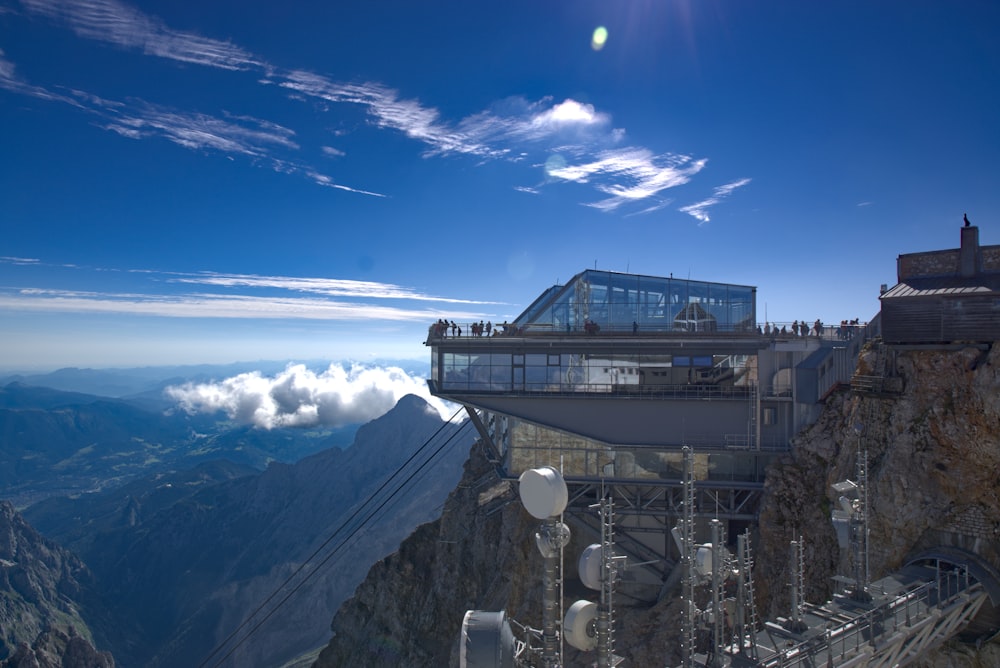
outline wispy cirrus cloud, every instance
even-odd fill
[[[663,191],[684,185],[704,168],[708,160],[670,154],[657,155],[640,147],[623,147],[625,130],[612,127],[610,117],[592,106],[569,98],[557,103],[548,97],[532,102],[519,97],[499,101],[488,109],[454,121],[444,120],[439,111],[378,82],[339,82],[309,70],[281,68],[231,42],[171,28],[164,21],[116,0],[21,0],[28,12],[65,24],[78,35],[157,57],[226,70],[259,72],[259,83],[278,87],[293,99],[321,101],[325,106],[354,105],[361,107],[373,128],[398,132],[426,147],[424,157],[461,153],[487,160],[523,161],[540,152],[547,156],[544,180],[532,190],[561,182],[586,183],[607,197],[586,205],[608,213],[636,203],[632,214],[662,209]],[[289,128],[244,116],[223,117],[170,110],[141,102],[116,109],[117,116],[106,123],[105,127],[130,138],[160,136],[189,149],[207,149],[255,157],[270,156],[265,147],[296,151],[298,147]],[[299,173],[319,185],[364,195],[385,196],[373,190],[346,185],[295,158],[270,157],[270,166],[278,172]],[[13,65],[3,59],[0,51],[0,85],[40,97],[57,94],[13,78]],[[708,208],[730,193],[725,192],[681,210],[706,223]],[[323,145],[319,150],[328,157],[344,157],[344,152]],[[109,113],[109,106],[90,101],[90,106]],[[78,93],[67,100],[79,105],[85,94]]]
[[[0,289],[0,308],[45,312],[140,315],[181,318],[234,319],[255,319],[365,321],[395,321],[434,322],[440,315],[440,309],[412,309],[368,303],[339,301],[314,298],[215,294],[210,293],[168,294],[150,294],[25,288],[21,289]],[[465,320],[479,319],[482,314],[469,312],[450,312],[449,317]]]
[[[735,190],[749,183],[752,179],[744,178],[715,188],[712,196],[701,201],[680,208],[679,210],[690,215],[698,220],[700,225],[710,221],[708,209],[717,204],[723,199],[727,197]]]
[[[401,98],[397,91],[378,83],[339,83],[319,74],[303,70],[293,70],[281,72],[275,71],[270,81],[284,89],[294,91],[310,98],[314,98],[333,103],[360,105],[364,108],[375,127],[400,131],[408,137],[426,144],[429,148],[429,154],[460,153],[496,158],[502,157],[507,151],[484,144],[473,135],[460,127],[454,128],[443,122],[437,110],[423,105],[416,100]]]
[[[38,265],[42,263],[38,258],[27,258],[8,256],[0,256],[0,263],[20,265]]]
[[[201,36],[194,33],[171,29],[160,20],[123,3],[111,0],[21,0],[26,10],[65,23],[80,37],[106,42],[124,48],[138,50],[146,54],[184,62],[232,70],[242,70],[265,67],[264,62],[232,43]]]
[[[293,130],[270,121],[247,115],[224,114],[219,116],[195,112],[187,112],[134,99],[128,103],[107,99],[81,90],[70,90],[67,95],[28,83],[16,75],[14,66],[0,50],[0,88],[41,99],[66,103],[97,116],[102,127],[124,137],[137,140],[158,137],[188,149],[211,151],[231,155],[240,155],[261,161],[278,173],[301,174],[322,186],[375,197],[386,197],[382,193],[346,185],[295,158],[278,157],[276,151],[294,152],[300,149]]]
[[[267,146],[279,146],[290,149],[297,149],[298,145],[293,139],[294,131],[271,122],[247,116],[214,117],[206,114],[184,113],[142,102],[137,109],[112,115],[106,127],[127,137],[138,138],[157,135],[190,149],[206,149],[255,157],[268,156]],[[116,112],[116,108],[106,110]]]
[[[81,272],[104,274],[126,273],[145,277],[146,283],[134,285],[129,291],[28,287],[0,287],[0,309],[57,313],[126,314],[181,318],[234,319],[275,319],[341,321],[432,322],[443,316],[462,321],[478,320],[487,315],[474,307],[497,302],[484,302],[429,295],[410,287],[372,281],[313,277],[264,276],[209,272],[193,273],[83,268],[70,265],[59,265],[76,271],[75,278],[93,280]],[[38,260],[0,256],[0,264],[48,266]],[[164,288],[181,285],[202,286],[216,290],[187,292]]]
[[[305,174],[313,181],[317,184],[322,186],[345,191],[382,198],[386,197],[385,194],[347,186],[336,182],[332,177],[320,173],[311,169],[306,169]]]
[[[61,102],[78,107],[82,105],[72,96],[54,92],[43,87],[31,84],[17,73],[15,64],[6,58],[4,50],[0,48],[0,88],[19,94],[46,100]]]
[[[629,148],[621,150],[607,151],[597,156],[596,160],[552,169],[548,172],[551,177],[579,183],[588,183],[599,177],[607,177],[609,181],[595,184],[596,189],[611,196],[586,205],[605,211],[612,211],[627,203],[644,200],[658,195],[664,190],[685,184],[705,167],[707,159],[693,160],[688,156],[669,155],[656,157],[646,149]]]
[[[386,283],[348,279],[286,277],[282,276],[262,276],[235,274],[206,273],[185,275],[170,279],[172,282],[230,287],[268,288],[340,297],[390,299],[401,299],[447,303],[478,304],[494,304],[497,302],[462,300],[426,295],[407,287]]]

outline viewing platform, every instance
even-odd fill
[[[830,326],[820,322],[758,323],[756,319],[756,287],[586,270],[563,285],[551,286],[511,323],[461,323],[440,319],[429,327],[426,343],[432,350],[430,389],[434,395],[478,409],[610,446],[674,448],[696,443],[701,450],[773,450],[786,449],[792,435],[809,419],[820,399],[839,383],[848,384],[867,327],[855,320]],[[794,407],[801,397],[808,404],[803,409]]]

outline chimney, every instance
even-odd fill
[[[966,278],[972,277],[976,275],[980,272],[981,264],[978,233],[978,227],[967,225],[961,228],[961,245],[959,259],[959,272],[961,277]]]

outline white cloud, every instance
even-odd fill
[[[0,50],[0,80],[12,81],[16,79],[14,64],[5,58],[5,54],[2,48]]]
[[[605,115],[597,113],[593,105],[581,103],[571,99],[567,99],[563,102],[555,105],[531,119],[531,124],[536,127],[560,127],[568,125],[580,125],[584,126],[605,124],[608,120]]]
[[[183,113],[149,104],[141,104],[138,108],[114,114],[107,127],[125,136],[136,138],[157,135],[190,149],[209,149],[255,157],[267,156],[270,146],[279,146],[289,149],[297,149],[298,145],[291,139],[295,133],[291,130],[271,122],[246,116],[219,118],[204,114]]]
[[[717,204],[723,199],[729,195],[736,189],[749,183],[752,179],[744,178],[731,183],[716,187],[713,192],[712,196],[704,200],[680,208],[679,210],[690,215],[700,221],[698,225],[711,221],[708,213],[708,209]]]
[[[486,302],[455,299],[425,295],[407,287],[386,283],[348,279],[272,276],[262,276],[238,274],[227,274],[206,272],[201,274],[185,274],[169,279],[175,282],[232,287],[272,288],[341,297],[391,299],[403,299],[449,303],[482,304],[491,304],[495,302]]]
[[[595,185],[596,189],[612,197],[587,205],[605,211],[615,210],[625,203],[643,200],[657,195],[664,190],[685,184],[708,163],[705,159],[694,161],[689,157],[676,155],[654,156],[647,149],[630,148],[604,152],[594,161],[577,164],[568,164],[564,167],[548,170],[551,177],[579,183],[587,183],[598,177],[605,177],[607,181]]]
[[[431,395],[425,380],[410,375],[396,367],[366,367],[357,365],[347,368],[335,364],[318,374],[301,365],[291,365],[273,378],[263,376],[258,372],[244,373],[219,382],[168,387],[164,392],[189,413],[211,413],[223,411],[230,419],[268,429],[279,427],[340,426],[367,422],[388,412],[400,398],[408,394],[420,395],[444,419],[450,418],[456,408]]]
[[[115,314],[127,314],[177,318],[228,319],[275,319],[366,322],[433,322],[444,316],[463,322],[478,321],[488,314],[460,307],[495,303],[429,295],[412,288],[388,283],[329,278],[248,275],[211,272],[195,273],[167,272],[136,269],[127,272],[144,276],[147,283],[133,286],[133,292],[91,291],[26,287],[0,289],[0,309],[40,312]],[[165,283],[217,287],[219,291],[178,293],[164,290]],[[38,260],[13,257],[0,257],[0,264],[48,266]],[[58,265],[81,272],[116,273],[117,269],[75,267],[71,265]],[[385,299],[396,303],[391,305],[376,303]],[[441,305],[446,305],[446,313],[442,312]]]
[[[294,98],[321,101],[325,111],[333,104],[360,105],[375,128],[397,131],[427,147],[425,155],[465,154],[488,160],[524,161],[526,145],[533,151],[559,152],[563,166],[546,170],[549,179],[588,184],[607,197],[586,205],[611,212],[628,204],[658,197],[663,190],[685,184],[704,167],[706,160],[674,155],[655,156],[646,148],[616,148],[625,141],[624,129],[611,127],[611,117],[591,105],[569,98],[555,104],[549,96],[533,102],[511,97],[453,123],[443,118],[438,110],[378,82],[337,82],[309,70],[276,68],[236,44],[170,28],[160,19],[116,0],[21,0],[30,12],[64,23],[81,36],[159,57],[228,70],[254,70],[260,73],[258,83],[278,86]],[[161,108],[145,103],[122,105],[74,91],[83,106],[106,117],[106,128],[133,139],[158,135],[189,149],[206,149],[261,158],[277,172],[301,174],[320,186],[381,198],[385,194],[344,184],[310,166],[273,155],[273,149],[298,150],[292,130],[270,122],[245,116],[216,117]],[[17,80],[13,66],[0,51],[0,87],[82,106],[78,101]],[[706,209],[730,193],[726,192],[681,209],[706,223]],[[319,147],[327,157],[344,157],[343,151],[327,146]]]
[[[333,178],[310,169],[307,169],[305,174],[317,184],[322,186],[345,191],[382,198],[386,198],[385,194],[364,190],[343,185],[336,182]]]
[[[263,67],[264,63],[247,52],[229,42],[208,38],[192,33],[174,30],[166,26],[161,20],[114,0],[20,0],[29,11],[66,23],[78,36],[110,43],[124,48],[135,49],[147,54],[179,61],[235,70]]]
[[[442,314],[437,310],[400,308],[373,304],[306,298],[207,294],[161,295],[88,292],[28,288],[24,289],[0,291],[0,308],[43,312],[123,314],[186,318],[291,319],[344,321],[407,321],[432,323]],[[482,313],[449,311],[448,315],[454,319],[469,321],[481,319]]]
[[[457,130],[461,135],[478,144],[485,145],[496,145],[498,151],[503,146],[502,156],[517,159],[523,157],[520,151],[514,152],[513,146],[525,142],[550,144],[542,147],[548,150],[561,150],[557,143],[570,141],[565,150],[581,150],[585,146],[610,146],[620,142],[621,134],[615,131],[607,131],[611,118],[606,114],[598,112],[593,106],[568,99],[555,105],[549,96],[532,103],[520,97],[512,97],[498,102],[489,109],[467,117],[458,123]]]
[[[29,83],[17,75],[15,65],[5,57],[4,51],[0,48],[0,88],[16,93],[47,100],[63,102],[79,108],[80,104],[72,98]]]
[[[461,128],[452,128],[440,121],[439,112],[414,100],[401,99],[397,91],[377,83],[338,83],[318,74],[303,70],[293,70],[274,74],[274,81],[281,87],[315,98],[335,103],[346,103],[363,105],[376,127],[400,131],[409,137],[427,144],[431,149],[431,153],[460,153],[500,158],[506,151],[489,147]]]

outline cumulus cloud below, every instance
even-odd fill
[[[408,374],[398,367],[370,367],[357,365],[347,368],[334,364],[319,374],[302,365],[290,365],[282,372],[273,377],[267,377],[258,372],[243,373],[221,381],[209,383],[191,383],[169,387],[164,391],[189,414],[224,412],[233,420],[263,428],[328,426],[333,427],[368,422],[388,412],[400,398],[408,394],[419,395],[446,420],[454,414],[456,407],[430,395],[425,380]]]

